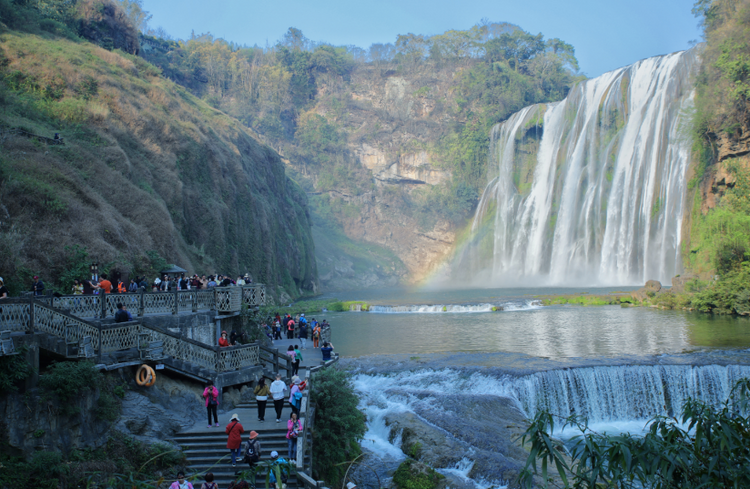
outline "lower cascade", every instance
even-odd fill
[[[532,285],[615,285],[640,284],[651,278],[667,282],[680,271],[680,247],[691,143],[689,127],[694,96],[691,80],[698,66],[698,47],[687,51],[647,59],[577,84],[562,102],[529,106],[493,128],[489,163],[495,175],[485,189],[472,222],[472,235],[449,267],[450,280],[485,286]]]
[[[401,450],[401,433],[388,426],[387,420],[396,417],[411,419],[416,415],[424,424],[447,434],[452,441],[460,445],[460,453],[467,458],[462,463],[481,463],[483,459],[494,454],[501,435],[495,431],[507,424],[508,405],[517,412],[516,424],[525,430],[523,419],[533,417],[541,408],[567,419],[571,414],[588,417],[590,426],[598,431],[642,431],[648,419],[656,415],[679,415],[685,400],[692,398],[717,407],[726,400],[737,381],[750,375],[750,366],[738,365],[721,366],[659,365],[639,366],[598,366],[544,371],[522,376],[516,376],[455,369],[401,371],[384,374],[359,374],[354,377],[354,387],[361,399],[360,407],[368,416],[368,429],[363,446],[383,458],[397,459],[405,457]],[[503,483],[500,473],[486,468],[471,476],[497,484]],[[558,436],[568,436],[557,424]],[[447,466],[441,469],[454,469],[453,465]]]

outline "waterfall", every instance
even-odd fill
[[[681,270],[680,246],[691,144],[689,127],[693,104],[692,76],[699,65],[696,48],[688,51],[650,58],[575,85],[564,101],[527,107],[492,129],[490,154],[491,180],[484,191],[471,225],[472,236],[451,267],[452,278],[489,286],[518,285],[616,285],[641,284],[650,278],[667,282]]]

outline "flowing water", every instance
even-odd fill
[[[465,283],[499,286],[522,283],[529,285],[568,284],[641,284],[652,278],[667,283],[680,269],[680,242],[686,197],[686,179],[691,147],[689,127],[693,103],[692,77],[696,69],[698,54],[696,49],[648,59],[576,85],[562,102],[527,107],[493,129],[490,159],[492,181],[486,187],[473,220],[471,238],[442,277]]]

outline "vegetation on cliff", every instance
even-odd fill
[[[270,285],[270,293],[275,296],[277,284],[293,297],[317,291],[317,275],[306,194],[286,176],[281,158],[239,123],[160,75],[160,69],[132,54],[139,44],[128,44],[137,33],[118,5],[108,0],[38,0],[20,1],[1,0],[0,5],[0,177],[2,213],[0,228],[0,268],[12,292],[28,289],[30,277],[36,274],[69,292],[70,262],[80,265],[80,256],[100,264],[100,271],[114,269],[128,275],[152,273],[159,263],[172,262],[197,273],[250,273],[256,281]],[[57,145],[7,132],[13,128],[50,138],[58,132],[66,144]]]

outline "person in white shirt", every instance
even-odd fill
[[[287,388],[285,384],[281,379],[281,375],[277,373],[276,376],[276,380],[271,384],[270,389],[270,393],[273,399],[275,411],[276,411],[276,422],[279,423],[281,418],[281,415],[285,399],[285,392]]]

